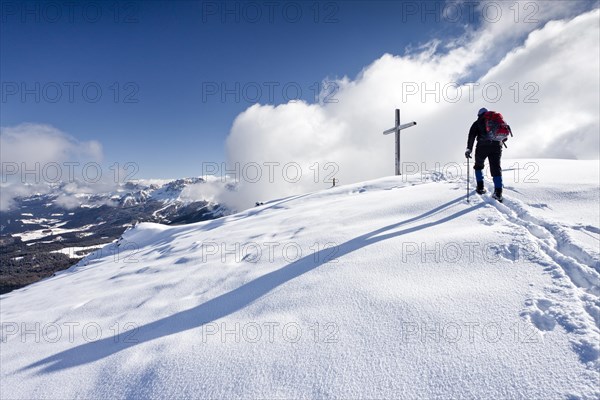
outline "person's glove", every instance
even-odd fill
[[[465,152],[465,157],[468,158],[472,158],[471,155],[472,150],[467,148]]]

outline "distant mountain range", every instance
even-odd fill
[[[141,180],[128,182],[99,191],[97,187],[72,182],[49,185],[44,192],[17,198],[11,210],[0,212],[0,294],[16,289],[51,275],[55,272],[69,267],[90,252],[118,238],[129,227],[139,222],[154,222],[173,225],[190,223],[217,218],[230,213],[226,207],[211,201],[194,199],[182,194],[187,187],[206,183],[202,178],[187,178],[174,180]]]

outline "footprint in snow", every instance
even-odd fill
[[[554,318],[547,314],[538,310],[530,314],[530,320],[539,330],[544,331],[551,331],[556,327],[556,322]]]
[[[491,217],[479,217],[478,220],[481,223],[488,226],[494,225],[498,220],[497,218]]]
[[[535,208],[544,209],[544,208],[551,209],[547,204],[543,203],[526,203],[530,206]]]
[[[555,328],[557,323],[556,320],[552,314],[550,309],[553,304],[550,300],[544,299],[533,300],[529,299],[525,303],[530,309],[522,313],[522,316],[527,317],[536,328],[541,331],[551,331]]]
[[[536,303],[538,308],[543,311],[547,311],[553,304],[550,300],[544,299],[538,299]]]
[[[495,246],[491,246],[489,250],[494,250],[497,256],[501,257],[509,261],[517,261],[520,255],[519,252],[520,248],[518,245],[511,243],[511,244]]]

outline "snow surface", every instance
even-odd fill
[[[62,226],[67,224],[67,221],[63,221],[61,222],[57,222],[53,225],[49,225],[40,229],[27,231],[22,233],[16,233],[12,235],[16,237],[20,237],[23,242],[26,242],[34,240],[38,240],[48,236],[73,232],[79,232],[88,230],[92,229],[96,227],[101,224],[89,224],[81,227],[75,228],[59,228]]]
[[[465,202],[465,179],[446,176],[439,172],[381,179],[280,199],[227,217],[180,227],[143,223],[127,231],[119,241],[102,248],[56,276],[0,297],[2,330],[0,398],[333,398],[480,398],[591,399],[600,397],[599,368],[600,177],[598,161],[535,160],[534,175],[528,161],[505,161],[505,204],[471,193],[471,203]]]
[[[103,246],[94,245],[93,246],[67,247],[57,250],[50,251],[50,253],[59,253],[64,254],[70,257],[71,258],[83,258],[84,256],[79,255],[78,252],[91,252],[92,250],[96,250]]]

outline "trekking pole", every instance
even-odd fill
[[[511,137],[513,137],[513,134],[511,129],[509,125],[508,127],[508,130],[510,134]],[[503,142],[502,142],[505,148],[507,148],[507,146],[504,140]]]
[[[469,171],[469,157],[467,157],[467,203],[469,203],[469,194],[470,190],[469,186],[470,182]]]

